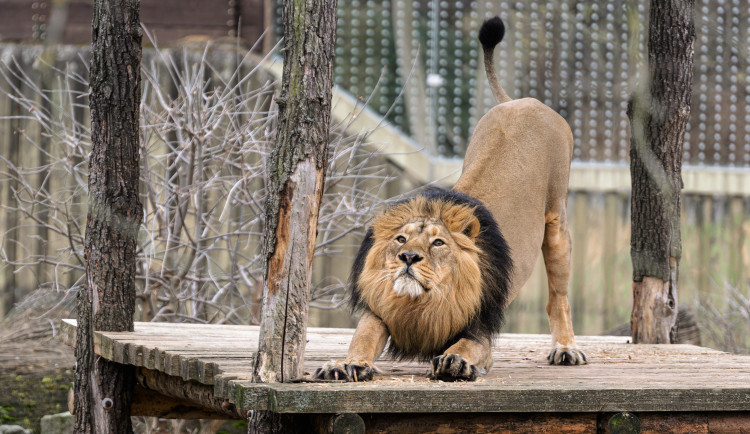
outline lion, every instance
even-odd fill
[[[472,381],[489,371],[493,362],[491,352],[493,338],[500,330],[505,309],[528,279],[541,249],[548,278],[549,294],[547,309],[553,346],[547,357],[549,363],[559,365],[582,365],[588,362],[587,355],[576,346],[567,294],[570,269],[571,244],[566,215],[567,189],[573,145],[571,130],[564,119],[552,109],[532,97],[513,100],[506,94],[497,78],[493,64],[493,51],[504,35],[504,24],[498,16],[483,23],[478,35],[483,48],[486,74],[497,103],[478,123],[466,153],[461,176],[451,191],[430,189],[411,199],[397,203],[375,218],[356,257],[350,279],[351,307],[362,312],[345,360],[329,362],[315,372],[314,378],[353,381],[369,381],[378,370],[373,362],[387,346],[390,356],[430,361],[430,378],[447,381]]]

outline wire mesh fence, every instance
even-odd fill
[[[498,13],[506,22],[506,39],[498,46],[498,75],[511,98],[534,97],[546,103],[566,118],[574,132],[576,161],[619,163],[629,162],[629,125],[626,113],[627,102],[644,68],[648,2],[633,0],[590,2],[572,0],[548,1],[340,0],[335,73],[335,83],[358,97],[371,97],[372,107],[435,155],[462,157],[476,121],[495,103],[485,81],[476,33],[483,20]],[[750,167],[750,64],[747,57],[750,44],[750,8],[741,0],[698,0],[696,6],[695,76],[691,116],[682,157],[686,164]],[[280,33],[280,0],[276,0],[276,36]],[[404,95],[388,114],[390,106],[403,87]]]

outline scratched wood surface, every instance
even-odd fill
[[[445,383],[426,379],[427,364],[386,360],[375,361],[383,373],[368,383],[313,383],[251,384],[250,377],[258,331],[255,326],[202,325],[155,323],[136,323],[134,333],[95,333],[95,352],[108,360],[155,370],[213,386],[216,395],[229,400],[244,409],[267,409],[279,412],[309,413],[356,412],[362,413],[395,412],[547,412],[671,411],[750,411],[750,356],[735,355],[691,345],[631,345],[627,337],[595,336],[578,336],[578,346],[586,351],[592,361],[589,365],[572,367],[549,366],[545,360],[551,340],[548,335],[502,334],[497,340],[494,352],[494,365],[489,374],[472,383]],[[308,375],[327,360],[344,358],[353,330],[310,328],[304,368]],[[64,320],[61,335],[64,342],[73,346],[75,339],[75,320]]]

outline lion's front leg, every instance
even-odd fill
[[[481,339],[482,343],[476,340],[466,338],[462,338],[455,344],[450,347],[441,355],[436,357],[431,360],[431,372],[429,376],[432,379],[446,381],[475,381],[477,377],[486,373],[492,365],[491,348],[491,344],[489,339]]]
[[[379,372],[372,362],[383,350],[389,335],[388,331],[382,320],[368,310],[362,316],[355,331],[349,348],[346,360],[340,361],[333,360],[324,364],[321,368],[317,369],[313,377],[317,379],[355,381],[367,381],[372,379],[374,373]]]

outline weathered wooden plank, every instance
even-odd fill
[[[96,333],[99,351],[119,362],[147,368],[181,379],[211,386],[215,397],[225,398],[243,410],[262,409],[293,413],[382,412],[551,412],[654,411],[750,411],[750,357],[730,354],[691,345],[631,345],[627,337],[583,336],[577,340],[591,357],[590,365],[575,367],[550,366],[545,360],[550,339],[548,335],[500,335],[493,353],[495,363],[489,374],[472,383],[442,383],[426,379],[427,364],[382,358],[375,362],[383,372],[373,382],[352,384],[326,383],[306,383],[258,385],[250,382],[258,328],[253,326],[236,326],[148,323],[136,323],[134,333]],[[327,360],[345,357],[352,330],[310,328],[304,369],[307,376]],[[75,322],[66,320],[61,327],[62,341],[71,342],[75,332]]]
[[[321,385],[299,384],[274,384],[269,391],[268,409],[276,412],[289,413],[329,413],[334,412],[383,413],[486,412],[543,412],[656,411],[674,412],[685,411],[745,411],[750,409],[750,388],[697,390],[690,387],[671,389],[667,388],[653,389],[628,388],[616,389],[590,387],[572,388],[567,384],[541,389],[520,385],[510,388],[501,388],[484,384],[438,384],[431,385],[371,385],[329,384]],[[248,396],[244,396],[240,407],[249,408],[260,404]]]

